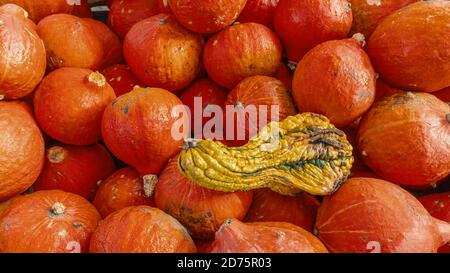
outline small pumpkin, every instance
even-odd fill
[[[114,89],[116,96],[120,96],[133,90],[135,86],[144,86],[144,85],[133,73],[130,69],[128,65],[121,64],[117,64],[106,68],[101,72],[104,76],[109,84]]]
[[[37,32],[44,42],[47,54],[47,65],[50,70],[62,67],[76,67],[81,68],[98,69],[102,64],[104,54],[103,45],[96,33],[85,20],[75,16],[67,14],[55,14],[42,19],[37,26]]]
[[[273,20],[275,12],[276,7],[278,4],[279,0],[248,0],[245,6],[238,19],[238,21],[242,23],[251,22],[262,24],[270,28],[274,27],[273,26]]]
[[[333,124],[340,128],[345,127],[349,125],[361,116],[371,107],[375,99],[376,85],[376,74],[372,66],[369,58],[362,48],[360,43],[355,39],[346,39],[344,40],[335,40],[322,43],[308,52],[298,64],[293,79],[293,94],[296,104],[300,111],[313,112],[327,116]],[[317,75],[321,75],[321,80],[317,82]]]
[[[83,253],[88,251],[90,238],[101,218],[95,207],[83,198],[77,195],[57,190],[51,191],[43,191],[35,192],[31,194],[14,198],[8,206],[0,219],[0,253]]]
[[[176,92],[188,86],[197,76],[200,72],[201,68],[201,56],[204,44],[202,38],[199,34],[195,34],[183,28],[175,19],[172,15],[164,14],[159,14],[136,23],[126,35],[124,42],[124,56],[130,68],[137,77],[148,86],[163,88],[173,92]]]
[[[398,92],[386,97],[379,102],[364,116],[358,128],[357,145],[361,159],[377,174],[389,181],[404,185],[419,186],[428,186],[433,185],[450,174],[450,106],[432,95],[425,93]]]
[[[252,204],[245,218],[246,222],[285,222],[294,224],[310,232],[313,231],[317,210],[320,204],[318,200],[310,194],[302,193],[296,196],[289,196],[281,195],[268,189],[255,190]]]
[[[319,209],[316,224],[316,234],[331,252],[366,252],[377,251],[390,253],[395,252],[436,252],[438,248],[450,240],[450,224],[443,222],[432,217],[414,196],[398,186],[383,180],[368,178],[351,178],[333,195],[325,198]]]
[[[450,86],[450,39],[444,37],[450,37],[450,29],[448,25],[450,18],[450,1],[421,1],[407,6],[393,13],[384,19],[377,27],[368,41],[367,49],[375,68],[389,84],[400,89],[427,92],[433,92]]]
[[[116,172],[102,182],[97,190],[93,203],[104,219],[110,214],[123,208],[131,206],[137,206],[141,205],[154,206],[154,200],[153,195],[154,185],[151,180],[142,178],[136,170],[130,167],[126,167]]]
[[[342,39],[346,37],[350,31],[352,24],[352,13],[350,3],[346,0],[326,0],[316,1],[280,0],[276,8],[274,18],[274,25],[275,29],[287,51],[287,56],[290,61],[298,62],[308,51],[321,43],[330,40]]]
[[[214,241],[210,249],[210,253],[302,253],[326,253],[328,252],[324,245],[315,236],[303,229],[290,223],[277,222],[243,223],[236,219],[230,219],[225,222],[217,233]]]
[[[187,228],[193,238],[204,240],[210,240],[214,239],[214,234],[220,227],[224,221],[230,218],[235,218],[243,220],[252,201],[253,192],[245,192],[227,193],[214,191],[203,188],[190,181],[179,172],[177,158],[175,156],[167,165],[160,176],[155,191],[155,200],[157,207],[164,211],[175,218]]]
[[[42,169],[44,161],[44,141],[38,126],[34,120],[30,111],[25,103],[11,102],[0,102],[0,184],[0,201],[6,200],[25,191],[34,183]]]
[[[43,18],[53,14],[60,13],[67,13],[69,14],[73,12],[74,6],[69,4],[70,1],[64,0],[4,0],[0,0],[0,6],[4,4],[11,3],[19,6],[26,10],[29,15],[30,19],[37,23]]]
[[[17,99],[26,96],[32,92],[44,76],[46,64],[45,48],[42,40],[40,39],[35,30],[36,26],[27,17],[27,12],[18,6],[11,4],[0,6],[0,20],[2,25],[0,29],[0,64],[0,73],[2,76],[0,80],[0,100],[7,99]]]
[[[46,161],[42,172],[39,178],[34,185],[35,191],[44,190],[50,190],[57,189],[77,194],[89,200],[93,199],[97,187],[97,183],[105,179],[114,172],[115,168],[113,160],[104,147],[98,144],[87,146],[80,146],[58,145],[53,146],[47,149],[46,154]]]
[[[175,219],[169,215],[158,209],[146,206],[133,206],[122,209],[111,214],[101,222],[91,238],[90,249],[90,253],[191,253],[196,252],[196,247],[185,228]]]
[[[233,88],[242,80],[249,76],[262,75],[273,76],[277,71],[281,63],[282,48],[279,40],[275,33],[268,28],[260,24],[254,23],[244,23],[231,26],[216,34],[209,39],[204,50],[203,61],[205,68],[212,79],[219,84],[229,89]]]
[[[92,71],[88,69],[76,68],[61,68],[52,72],[45,77],[36,91],[34,99],[34,112],[37,120],[42,129],[51,137],[66,144],[79,145],[88,145],[93,144],[99,141],[101,137],[101,121],[103,112],[107,105],[115,99],[115,93],[111,86],[107,83],[105,78],[101,73]]]
[[[238,17],[245,5],[247,0],[236,0],[232,1],[224,0],[170,0],[169,5],[171,10],[179,22],[186,28],[192,31],[202,33],[214,33],[219,31],[232,24]]]

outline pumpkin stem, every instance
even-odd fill
[[[352,37],[352,39],[356,40],[360,45],[362,47],[364,47],[366,45],[366,41],[365,36],[361,33],[355,33]]]
[[[197,139],[188,138],[188,140],[187,138],[183,144],[183,150],[186,150],[191,148],[195,148],[197,147],[199,142],[201,141]]]
[[[290,59],[287,64],[288,67],[291,71],[295,71],[298,63],[294,61],[290,61]]]
[[[243,102],[239,101],[237,101],[235,105],[236,108],[240,109],[244,109],[245,108],[245,104]]]
[[[66,208],[63,204],[59,202],[55,202],[51,208],[51,213],[57,216],[64,214]]]
[[[450,224],[444,221],[434,218],[434,220],[436,224],[439,231],[440,236],[441,240],[439,243],[440,243],[440,246],[442,246],[450,242]]]
[[[158,177],[155,175],[145,175],[144,177],[143,175],[143,180],[144,196],[148,198],[149,198],[153,195],[156,185],[158,181]]]
[[[89,74],[88,79],[89,82],[98,86],[99,87],[104,87],[106,83],[106,79],[105,78],[100,72],[96,71],[97,72],[91,72],[93,73]]]
[[[49,148],[47,151],[47,156],[48,160],[52,163],[61,163],[65,159],[67,155],[67,151],[62,147],[58,146],[56,146]]]

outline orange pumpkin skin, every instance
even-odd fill
[[[47,54],[47,65],[50,70],[62,67],[77,67],[81,68],[98,69],[102,64],[104,54],[102,41],[97,37],[96,33],[85,20],[75,16],[66,14],[55,14],[42,19],[37,26],[37,32],[44,42]]]
[[[160,14],[141,21],[133,26],[125,38],[124,43],[124,53],[126,61],[135,75],[148,86],[163,88],[173,92],[176,92],[188,86],[198,75],[201,69],[201,56],[204,44],[201,36],[188,31],[178,24],[173,16],[166,14]]]
[[[90,253],[195,253],[197,248],[186,230],[176,219],[156,208],[145,206],[135,206],[122,209],[111,214],[101,222],[92,237],[90,244]]]
[[[72,13],[74,6],[69,4],[67,0],[0,0],[0,5],[8,3],[16,4],[26,10],[29,15],[30,19],[37,23],[42,19],[52,14],[61,13]]]
[[[246,78],[242,81],[229,93],[224,107],[233,106],[239,110],[243,109],[248,106],[256,105],[257,115],[257,120],[252,120],[247,114],[235,115],[234,122],[234,136],[229,132],[228,123],[226,126],[227,138],[232,146],[241,146],[246,144],[251,137],[258,133],[258,129],[263,129],[259,126],[260,120],[264,118],[264,114],[258,110],[260,106],[267,106],[267,114],[262,125],[263,126],[272,121],[280,121],[297,113],[294,103],[290,94],[282,82],[275,78],[266,76],[254,76]],[[271,106],[278,106],[278,120],[272,120]],[[227,113],[227,118],[231,118],[233,113]],[[240,139],[243,131],[245,134],[245,139]],[[242,116],[246,120],[237,120]]]
[[[253,22],[257,23],[262,24],[272,29],[273,20],[275,12],[276,7],[279,1],[280,0],[248,0],[245,6],[238,19],[238,21],[242,23],[249,22]]]
[[[243,223],[235,219],[230,219],[225,222],[216,234],[215,240],[211,247],[210,253],[302,253],[326,253],[328,252],[321,242],[315,236],[303,229],[290,223],[277,222]]]
[[[119,97],[106,108],[103,118],[102,125],[102,133],[104,142],[113,154],[124,162],[137,169],[141,175],[155,174],[159,174],[169,159],[180,151],[184,139],[175,139],[172,135],[171,129],[179,119],[170,114],[176,105],[181,107],[182,103],[178,97],[166,90],[155,88],[136,88],[132,91]],[[187,115],[182,117],[187,119]],[[181,120],[187,123],[187,120]]]
[[[283,83],[287,89],[291,92],[292,88],[292,83],[293,77],[289,68],[283,63],[282,63],[279,68],[276,74],[275,73],[275,77]]]
[[[34,183],[42,169],[44,161],[44,141],[41,133],[25,103],[11,102],[0,102],[0,193],[0,201],[6,200],[11,197],[21,193],[28,189]]]
[[[160,8],[159,4],[160,0],[114,0],[110,6],[110,10],[108,16],[108,25],[123,39],[134,24],[138,22],[147,18],[163,12]]]
[[[114,89],[116,96],[120,96],[129,92],[133,90],[135,86],[144,86],[144,85],[133,73],[127,65],[121,64],[117,64],[108,67],[103,70],[102,69],[102,73],[105,77],[110,86]]]
[[[33,186],[36,191],[43,190],[52,190],[56,189],[77,194],[91,201],[95,194],[98,182],[105,179],[114,172],[115,168],[113,160],[104,147],[98,144],[87,146],[76,146],[62,145],[50,147],[46,153],[46,159],[44,167],[39,178]]]
[[[429,94],[423,93],[399,92],[384,98],[371,109],[362,120],[358,128],[357,143],[358,150],[363,161],[377,174],[389,181],[403,185],[422,186],[432,185],[450,174],[450,127],[449,120],[450,106]]]
[[[51,191],[40,191],[27,195],[18,197],[13,199],[4,212],[3,216],[0,220],[1,227],[0,232],[0,253],[76,253],[88,251],[90,238],[101,218],[95,207],[83,198],[77,195],[57,190]]]
[[[450,103],[450,86],[448,87],[433,93],[436,97],[445,102]]]
[[[94,19],[88,18],[84,18],[83,20],[88,23],[100,41],[101,41],[104,54],[103,55],[103,61],[101,67],[105,68],[109,66],[122,63],[124,61],[122,53],[122,44],[117,35],[109,29],[107,25],[106,25],[100,21]]]
[[[372,67],[370,60],[357,41],[353,39],[347,39],[343,40],[336,40],[323,43],[308,52],[298,64],[293,79],[293,95],[298,108],[303,112],[314,112],[327,116],[334,125],[338,127],[345,127],[349,125],[365,113],[370,108],[374,101],[376,88],[376,74]],[[317,75],[321,75],[321,81],[317,81]]]
[[[450,239],[450,225],[432,217],[414,196],[398,186],[383,180],[368,178],[351,178],[333,195],[325,198],[319,209],[316,224],[316,231],[319,237],[331,252],[370,252],[374,242],[379,244],[381,252],[416,252],[425,253],[436,252],[438,248]]]
[[[214,33],[221,30],[230,25],[236,20],[246,4],[247,0],[236,0],[232,1],[226,0],[170,0],[169,5],[171,10],[179,22],[186,28],[192,31],[202,33]]]
[[[0,7],[0,20],[2,23],[0,30],[0,48],[2,49],[0,55],[0,73],[2,76],[0,80],[0,100],[5,99],[17,99],[25,96],[31,93],[41,80],[44,75],[46,65],[45,48],[43,42],[36,33],[34,23],[27,19],[25,10],[15,5],[8,4]]]
[[[311,49],[321,43],[330,40],[342,39],[346,37],[350,30],[352,25],[352,13],[350,3],[346,0],[321,0],[323,1],[309,0],[302,1],[294,0],[280,0],[277,6],[274,17],[274,26],[277,33],[285,46],[289,60],[297,62]]]
[[[109,103],[115,99],[114,91],[99,72],[94,72],[88,69],[76,68],[61,68],[52,72],[45,77],[35,93],[34,104],[34,112],[37,120],[41,128],[51,137],[66,144],[79,145],[88,145],[93,144],[100,140],[101,136],[101,121],[104,110]]]
[[[154,200],[153,196],[149,196],[144,187],[144,181],[137,171],[129,166],[116,172],[101,183],[96,193],[93,203],[104,219],[110,214],[126,207],[143,205],[154,206]]]
[[[239,82],[247,77],[257,75],[262,75],[273,76],[277,71],[281,62],[282,48],[278,37],[268,28],[262,25],[255,23],[245,23],[233,25],[218,33],[209,39],[204,50],[203,61],[209,76],[217,83],[229,89],[234,88]]]
[[[378,1],[356,0],[348,0],[351,4],[352,11],[353,17],[353,23],[351,31],[352,34],[358,33],[362,33],[368,39],[377,26],[385,17],[398,10],[410,4],[419,1],[417,0],[388,0]]]
[[[220,227],[224,221],[230,218],[244,219],[253,197],[253,192],[245,192],[227,193],[214,191],[202,188],[183,176],[179,171],[177,157],[171,159],[161,174],[155,189],[155,200],[157,207],[164,211],[175,218],[187,228],[193,238],[204,240],[210,240],[214,239],[214,234]]]
[[[447,25],[450,20],[450,1],[421,1],[410,5],[386,17],[378,26],[368,41],[367,49],[375,68],[389,84],[404,90],[433,92],[450,86],[450,39],[442,37],[450,37],[450,30]]]

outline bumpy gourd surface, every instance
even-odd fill
[[[245,191],[261,188],[269,188],[284,195],[292,195],[302,191],[317,195],[328,195],[334,193],[348,177],[353,161],[352,148],[344,133],[333,126],[326,117],[311,113],[305,113],[289,117],[281,122],[273,122],[264,127],[259,134],[245,145],[240,147],[228,147],[218,141],[206,140],[187,140],[179,157],[179,170],[188,178],[202,187],[224,192]]]

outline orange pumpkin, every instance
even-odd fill
[[[155,191],[155,200],[157,207],[174,217],[187,228],[193,238],[204,240],[210,240],[214,238],[214,235],[224,221],[230,218],[236,218],[242,220],[245,216],[252,201],[253,192],[245,192],[227,193],[214,191],[203,188],[192,182],[181,174],[178,168],[177,156],[169,162],[159,178]]]
[[[317,210],[320,204],[316,198],[308,194],[303,193],[298,196],[287,196],[281,195],[268,189],[256,190],[254,195],[253,202],[246,216],[246,222],[286,222],[294,224],[301,227],[309,232],[313,231]]]
[[[257,75],[262,75],[273,76],[277,71],[281,63],[282,48],[280,42],[275,33],[265,26],[255,23],[245,23],[241,24],[235,24],[216,34],[209,39],[204,50],[203,61],[209,76],[217,83],[229,89],[234,88],[239,82],[247,77]]]
[[[106,68],[101,72],[105,77],[107,81],[111,86],[114,90],[116,95],[120,96],[133,90],[135,86],[144,86],[137,78],[130,69],[127,65],[117,64]]]
[[[106,178],[114,172],[115,168],[113,160],[104,147],[99,144],[95,144],[90,146],[81,146],[83,147],[65,145],[53,146],[47,149],[45,165],[39,178],[34,185],[35,191],[44,190],[50,190],[57,189],[77,194],[89,200],[93,199],[97,187],[97,183]]]
[[[248,0],[245,6],[238,19],[238,21],[242,23],[249,22],[253,22],[257,23],[262,24],[272,29],[273,20],[276,8],[278,4],[279,0]]]
[[[374,101],[376,88],[376,75],[369,58],[356,39],[341,40],[329,41],[321,44],[309,51],[298,64],[293,79],[293,95],[298,108],[303,112],[313,112],[325,115],[329,118],[332,123],[338,127],[345,127],[349,125],[365,113],[370,108]],[[320,75],[321,81],[317,80],[318,75]]]
[[[92,237],[90,244],[90,253],[191,253],[196,252],[196,247],[185,228],[174,218],[158,209],[146,206],[135,206],[122,209],[111,214],[101,222]]]
[[[175,19],[172,15],[164,14],[160,14],[141,21],[133,26],[126,36],[124,42],[124,56],[130,68],[137,77],[148,86],[163,88],[173,92],[176,92],[188,86],[197,76],[200,72],[201,68],[201,56],[204,44],[202,38],[199,34],[195,34],[183,28]]]
[[[137,171],[130,167],[126,167],[116,172],[102,182],[96,193],[93,203],[101,214],[104,219],[110,214],[123,208],[131,206],[137,206],[141,205],[154,206],[154,200],[153,195],[154,185],[150,184],[151,180],[146,180],[141,177]]]
[[[172,129],[177,121],[188,122],[187,115],[180,118],[171,115],[176,106],[181,106],[182,102],[173,94],[166,90],[155,88],[135,88],[134,90],[119,97],[108,106],[104,112],[102,126],[102,133],[104,142],[114,155],[139,171],[141,175],[159,174],[169,159],[173,156],[178,153],[182,146],[183,140],[188,135],[182,134],[179,138],[172,135]]]
[[[433,92],[450,86],[450,39],[442,37],[450,37],[450,29],[448,25],[450,18],[450,1],[444,1],[434,0],[432,1],[419,1],[395,12],[384,19],[375,30],[368,41],[367,49],[375,68],[389,84],[400,89],[416,91]]]
[[[47,54],[47,65],[49,69],[55,69],[61,67],[77,67],[81,68],[98,69],[102,64],[104,54],[103,45],[96,33],[85,20],[75,16],[66,14],[55,14],[47,17],[40,21],[37,27],[37,32],[44,42]]]
[[[399,92],[384,98],[371,109],[362,120],[359,126],[357,138],[357,146],[362,159],[374,172],[389,181],[404,185],[419,186],[432,185],[450,174],[450,106],[429,94],[423,93]]]
[[[87,69],[77,68],[61,68],[52,72],[45,77],[35,93],[34,104],[34,111],[38,122],[42,129],[51,137],[66,144],[79,145],[88,145],[93,144],[100,140],[101,136],[101,121],[104,109],[115,97],[114,91],[102,74]]]
[[[52,191],[40,191],[27,195],[14,198],[3,213],[3,217],[0,220],[0,242],[0,253],[79,253],[88,251],[90,238],[101,218],[95,207],[83,198],[77,195],[57,190]]]
[[[30,19],[37,23],[43,18],[52,14],[61,13],[72,13],[74,6],[69,4],[70,1],[66,0],[0,0],[0,5],[4,4],[9,3],[15,4],[25,9],[29,15]]]
[[[450,240],[450,224],[443,222],[432,217],[414,196],[396,185],[383,180],[368,178],[351,178],[333,195],[325,198],[319,209],[316,224],[316,233],[331,252],[369,252],[373,251],[386,252],[436,252],[438,248]]]
[[[15,99],[23,97],[31,93],[41,80],[45,72],[46,60],[44,44],[35,31],[35,25],[28,19],[25,10],[15,5],[9,4],[0,7],[0,20],[2,25],[0,29],[0,64],[0,73],[2,76],[0,80],[0,100],[5,99]]]
[[[326,253],[328,252],[321,242],[315,236],[303,229],[292,224],[279,222],[243,223],[234,218],[226,221],[216,234],[215,240],[211,247],[210,253],[293,253]]]
[[[42,169],[44,161],[44,141],[41,133],[30,111],[25,103],[11,102],[0,102],[0,184],[0,201],[4,201],[11,197],[21,193],[28,189],[34,183]]]

